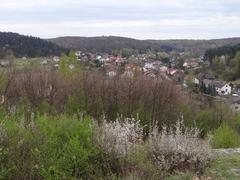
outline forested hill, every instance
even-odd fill
[[[102,52],[106,52],[110,53],[114,50],[119,50],[125,48],[127,48],[137,50],[140,52],[145,52],[149,50],[154,50],[159,51],[161,50],[170,51],[173,49],[169,46],[162,46],[158,43],[147,41],[140,40],[129,38],[113,36],[109,36],[89,37],[78,37],[68,36],[66,37],[61,37],[53,39],[49,39],[50,42],[56,43],[56,44],[64,47],[76,49],[81,50],[91,51]]]
[[[0,58],[3,58],[7,50],[11,50],[16,57],[24,57],[22,56],[33,57],[45,56],[54,55],[60,55],[62,51],[63,52],[67,52],[68,50],[48,41],[38,38],[34,37],[21,35],[16,33],[6,32],[0,32]]]
[[[109,52],[113,50],[118,50],[124,48],[128,48],[137,50],[140,52],[145,52],[149,50],[155,50],[159,51],[162,50],[169,51],[173,50],[178,51],[188,51],[197,53],[203,55],[207,49],[220,47],[227,45],[235,45],[240,43],[240,38],[215,39],[213,40],[139,40],[128,38],[112,36],[88,37],[73,37],[70,36],[66,37],[61,37],[53,39],[49,39],[49,41],[57,44],[58,45],[63,46],[69,48],[91,51],[104,52]]]
[[[239,44],[231,46],[224,46],[217,48],[210,49],[206,51],[205,55],[205,59],[211,62],[211,60],[215,57],[219,57],[225,55],[230,56],[228,57],[232,58],[236,55],[239,50],[240,52],[240,42]]]

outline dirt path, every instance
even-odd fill
[[[233,148],[231,149],[216,149],[212,150],[215,151],[213,152],[219,155],[229,155],[240,154],[240,148]]]

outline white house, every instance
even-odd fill
[[[56,56],[54,56],[53,59],[54,62],[60,62],[60,57]]]
[[[97,56],[96,59],[100,61],[102,58],[102,56]]]
[[[154,67],[152,63],[147,63],[144,65],[144,69],[153,69]]]
[[[42,65],[47,65],[48,63],[48,61],[47,60],[43,60],[43,61],[39,63]]]
[[[80,57],[82,54],[82,52],[80,51],[76,51],[75,55],[78,57]]]
[[[195,78],[194,79],[194,84],[199,85],[200,83],[199,79]]]
[[[231,94],[232,90],[232,88],[229,83],[225,83],[220,81],[218,82],[214,82],[215,87],[216,89],[216,93],[217,91],[218,95],[227,95]]]

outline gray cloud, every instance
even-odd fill
[[[239,0],[204,0],[200,1],[192,0],[130,0],[126,1],[114,0],[64,0],[60,1],[56,0],[20,0],[0,0],[0,31],[12,31],[44,37],[52,37],[66,35],[95,36],[96,35],[116,35],[133,37],[142,39],[151,38],[165,39],[174,38],[214,38],[240,36],[240,4]]]

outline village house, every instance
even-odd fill
[[[124,61],[126,60],[121,57],[117,57],[115,60],[115,64],[119,66],[123,65],[126,61]]]
[[[146,76],[152,79],[158,78],[157,77],[157,73],[153,70],[147,70],[149,71],[145,71],[144,74]]]
[[[97,56],[97,58],[96,59],[100,62],[104,64],[105,63],[111,62],[111,59],[108,57]]]
[[[80,59],[82,55],[82,52],[80,51],[76,51],[75,55]]]
[[[126,71],[130,71],[134,72],[136,69],[136,65],[132,64],[126,64],[125,67],[125,73]]]
[[[124,75],[129,77],[133,77],[135,73],[137,70],[137,69],[136,65],[132,64],[126,64],[124,70]]]
[[[159,71],[160,73],[165,74],[167,73],[168,69],[168,67],[166,66],[160,66]]]
[[[230,95],[232,92],[232,86],[231,84],[224,81],[216,80],[215,76],[214,75],[199,73],[195,79],[194,78],[194,83],[195,83],[197,87],[199,87],[201,91],[207,94],[224,96],[225,95]]]
[[[92,60],[96,59],[96,55],[92,53],[84,53],[84,57],[85,55],[89,61],[93,61]]]
[[[48,64],[48,60],[44,60],[39,63],[42,65],[47,65]]]
[[[209,82],[210,82],[216,79],[216,77],[215,76],[211,74],[200,73],[195,77],[194,82],[196,85],[197,86],[198,86],[202,85],[204,80],[209,80]]]
[[[53,59],[54,62],[60,62],[60,57],[58,56],[54,56]]]
[[[183,65],[184,68],[188,69],[192,68],[196,68],[199,67],[199,61],[196,59],[193,59],[186,61]]]
[[[102,58],[103,57],[99,55],[96,57],[97,60],[101,60]]]
[[[176,67],[177,65],[177,61],[176,57],[171,57],[173,58],[170,58],[169,62],[171,66],[172,67]]]
[[[216,91],[218,94],[219,95],[230,95],[232,90],[232,88],[230,84],[223,81],[215,81],[213,82],[216,89]]]
[[[9,60],[8,60],[4,59],[6,60],[1,60],[0,63],[1,66],[4,67],[9,67],[11,65],[11,61]]]
[[[145,63],[144,67],[143,68],[144,72],[146,72],[151,69],[153,69],[153,67],[154,67],[152,63]]]
[[[117,67],[114,65],[110,63],[109,63],[104,66],[104,67],[106,75],[107,76],[111,78],[115,77],[117,74]]]
[[[148,71],[149,70],[155,70],[159,71],[160,67],[162,63],[159,61],[155,61],[151,63],[145,63],[144,67],[143,68],[144,72]]]
[[[184,81],[185,75],[183,71],[181,70],[176,69],[172,68],[170,68],[167,70],[167,74],[174,82],[179,83],[181,83],[181,85]]]

